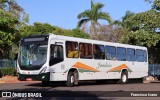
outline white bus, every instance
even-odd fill
[[[78,82],[82,80],[99,80],[118,79],[123,84],[127,83],[128,79],[142,78],[148,75],[148,52],[146,47],[136,46],[124,44],[108,42],[94,40],[63,36],[51,34],[46,35],[41,35],[29,36],[21,39],[20,44],[20,48],[17,67],[18,79],[22,81],[26,81],[37,80],[42,81],[42,85],[47,85],[51,82],[64,81],[66,82],[67,86],[71,86],[78,85]]]

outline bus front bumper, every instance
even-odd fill
[[[17,73],[18,80],[23,81],[50,81],[50,72],[46,73],[45,73],[34,75],[23,74]]]

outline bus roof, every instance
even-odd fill
[[[125,44],[110,42],[103,41],[97,40],[87,39],[72,37],[59,35],[51,34],[49,34],[49,37],[63,40],[73,41],[82,42],[83,44],[83,42],[87,43],[98,44],[111,46],[122,47],[132,48],[141,49],[148,49],[146,47],[133,45]]]

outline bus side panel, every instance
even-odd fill
[[[107,79],[105,80],[110,79],[120,79],[121,73],[119,72],[82,72],[84,73],[80,73],[79,72],[80,76],[79,80],[102,80],[100,79],[104,80]]]
[[[144,78],[142,77],[148,76],[148,63],[146,62],[134,62],[133,64],[128,67],[133,71],[128,73],[128,78]]]
[[[66,78],[67,74],[67,73],[56,72],[56,73],[51,72],[50,75],[50,81],[67,81],[67,76]]]
[[[148,75],[148,73],[146,72],[140,71],[142,72],[129,72],[128,74],[128,78],[131,79],[138,78],[142,78]]]

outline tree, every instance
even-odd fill
[[[127,34],[127,30],[122,29],[124,28],[115,27],[117,26],[108,25],[104,25],[98,29],[99,33],[100,34],[93,34],[91,38],[96,40],[100,40],[110,42],[122,43],[121,42],[122,37],[126,35]]]
[[[100,3],[96,3],[94,4],[92,0],[91,1],[91,9],[87,10],[85,10],[85,11],[80,13],[79,15],[78,13],[77,19],[78,17],[79,21],[77,25],[77,28],[79,28],[83,25],[82,24],[86,23],[90,21],[91,23],[90,32],[92,33],[96,33],[96,27],[101,25],[100,24],[98,21],[99,19],[106,20],[110,23],[112,23],[112,20],[108,13],[102,12],[101,10],[104,6],[104,4]]]
[[[130,17],[134,15],[135,15],[135,13],[130,11],[126,11],[125,15],[122,17],[122,22],[121,20],[117,20],[112,23],[115,25],[117,25],[122,28],[126,29],[130,28],[130,24],[124,21],[126,20]]]
[[[10,49],[16,47],[12,44],[16,44],[16,42],[20,41],[16,38],[19,36],[19,29],[22,25],[26,24],[27,20],[28,22],[28,17],[25,13],[23,9],[23,8],[20,7],[15,0],[0,0],[0,51],[3,56],[3,58],[9,58],[9,53],[12,52],[12,49]]]
[[[144,0],[150,3],[152,3],[152,9],[154,9],[160,11],[160,0]]]
[[[139,13],[136,14],[126,19],[125,22],[129,24],[130,26],[130,30],[135,31],[141,29],[147,30],[148,31],[152,33],[156,32],[156,29],[160,28],[160,12],[155,11],[157,10],[152,9],[150,10],[145,12]]]
[[[21,27],[20,31],[21,35],[21,37],[24,37],[29,35],[42,34],[47,34],[52,33],[58,35],[62,35],[76,37],[85,38],[89,38],[88,34],[85,33],[80,30],[76,29],[71,30],[67,30],[62,28],[56,27],[58,26],[53,26],[47,23],[45,23],[35,22],[34,25],[28,25]]]
[[[149,48],[149,47],[156,46],[160,39],[159,40],[160,36],[160,35],[155,33],[154,34],[148,33],[150,32],[143,30],[145,29],[141,29],[136,31],[130,31],[127,35],[126,33],[125,37],[122,38],[124,44],[125,43],[133,45],[145,46]]]
[[[11,16],[10,13],[6,12],[1,9],[0,10],[0,17],[1,15],[0,20],[0,45],[1,53],[2,53],[4,58],[5,58],[7,57],[9,53],[8,50],[10,49],[8,49],[12,44],[15,37],[14,36],[15,32],[16,34],[17,29],[15,29],[15,26],[17,22],[17,19]]]
[[[129,27],[128,29],[127,27],[128,33],[125,37],[122,38],[122,42],[125,43],[134,45],[145,46],[148,48],[149,54],[149,63],[160,63],[160,60],[158,55],[160,50],[160,33],[159,35],[160,27],[160,12],[154,9],[152,9],[147,11],[135,14],[131,16],[124,20],[124,23],[128,23]]]

